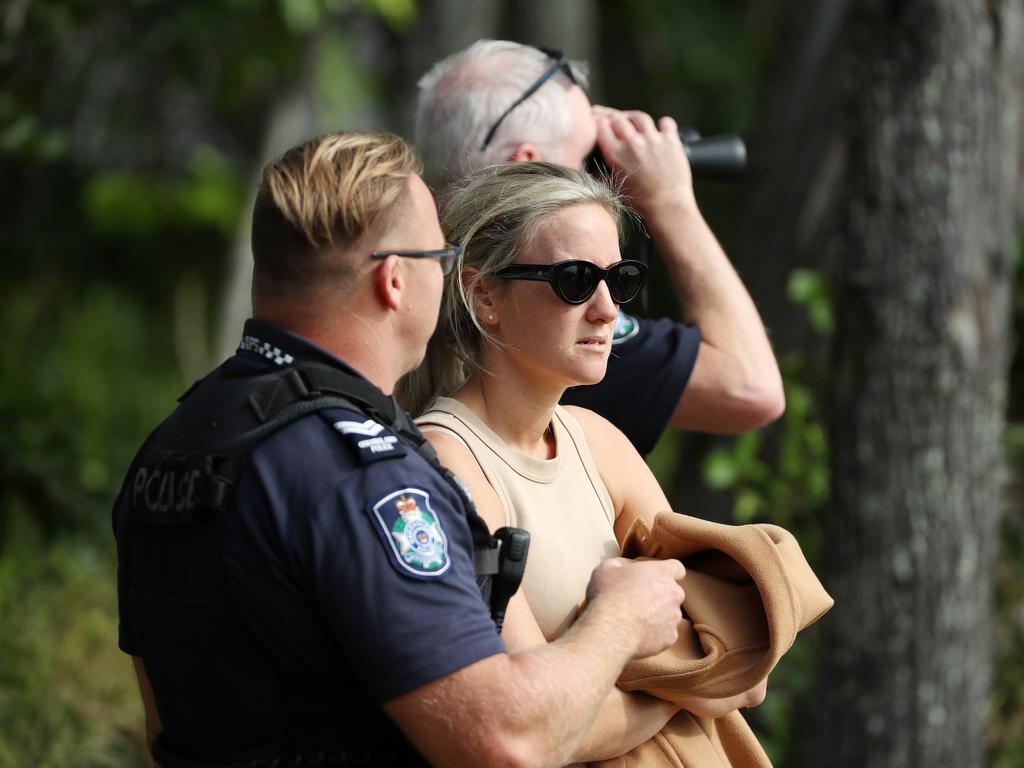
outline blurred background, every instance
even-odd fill
[[[751,167],[738,185],[697,184],[698,201],[762,311],[784,371],[788,408],[769,429],[736,438],[668,434],[649,459],[678,511],[728,522],[769,521],[795,530],[837,605],[802,637],[771,678],[767,702],[748,714],[777,766],[1024,766],[1024,386],[1017,340],[1024,329],[1022,150],[1024,11],[1021,0],[476,0],[4,0],[0,13],[0,766],[146,766],[141,708],[129,660],[118,651],[110,507],[134,450],[189,384],[235,347],[248,306],[248,208],[262,164],[306,137],[332,129],[382,126],[411,137],[416,79],[438,58],[485,36],[548,45],[590,62],[593,101],[670,115],[704,133],[738,132],[746,138]],[[645,312],[678,317],[682,310],[656,270]]]

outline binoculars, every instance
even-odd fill
[[[733,134],[725,134],[703,137],[693,128],[681,128],[679,132],[694,178],[719,182],[734,182],[743,177],[747,160],[745,143],[740,136]],[[598,175],[609,175],[609,169],[597,145],[586,161],[586,171]]]

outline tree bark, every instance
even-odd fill
[[[992,570],[997,549],[999,459],[1010,343],[1008,316],[1015,248],[1013,240],[1019,119],[1022,6],[1020,0],[864,0],[851,6],[845,36],[849,49],[844,115],[847,127],[847,191],[840,214],[843,235],[835,293],[837,321],[831,384],[832,506],[824,521],[826,550],[821,573],[837,604],[823,622],[819,682],[806,740],[808,766],[981,766],[983,718],[991,679]]]

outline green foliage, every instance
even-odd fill
[[[663,488],[669,487],[673,474],[677,469],[679,445],[681,440],[681,433],[676,430],[665,430],[646,459],[646,463]]]
[[[332,16],[355,10],[360,8],[380,16],[391,26],[396,29],[406,28],[416,17],[417,12],[415,0],[278,0],[282,15],[291,32],[302,34],[311,33]]]
[[[323,123],[327,125],[344,125],[346,116],[370,110],[374,95],[370,86],[374,78],[359,62],[358,57],[354,55],[348,36],[338,31],[328,31],[320,35],[316,51],[318,76],[315,85],[315,89]]]
[[[787,405],[780,429],[748,433],[737,437],[729,446],[719,447],[710,452],[703,467],[704,478],[709,487],[720,490],[732,490],[737,494],[732,516],[738,524],[766,520],[787,527],[800,529],[805,546],[818,539],[812,524],[818,511],[827,500],[829,487],[828,451],[826,434],[816,401],[815,387],[806,383],[806,366],[794,355],[781,362]],[[767,443],[775,440],[772,463],[765,458]]]
[[[1024,579],[1020,578],[1024,570],[1024,356],[1019,342],[1011,367],[1007,426],[1004,438],[1004,463],[1006,479],[1003,490],[1004,517],[1001,530],[999,555],[995,573],[995,671],[987,718],[988,764],[994,768],[1014,768],[1024,764]],[[1024,250],[1024,236],[1018,239],[1018,254],[1012,318],[1013,332],[1018,340],[1024,337]]]
[[[0,510],[21,509],[32,512],[48,536],[61,530],[105,532],[109,530],[109,509],[128,461],[144,435],[169,408],[182,385],[175,376],[175,362],[166,343],[152,344],[149,339],[167,337],[167,328],[155,329],[139,305],[111,288],[92,288],[79,297],[65,289],[41,282],[5,292],[0,301],[0,319],[5,329],[5,343],[0,346],[0,418],[7,427],[0,431]],[[0,526],[0,543],[6,532]]]
[[[713,489],[735,491],[733,518],[738,524],[763,519],[799,531],[805,547],[816,545],[819,535],[813,522],[817,513],[827,500],[829,489],[829,461],[827,439],[818,398],[824,387],[824,371],[807,364],[799,353],[793,353],[780,361],[786,398],[786,411],[780,424],[768,430],[742,434],[727,446],[718,447],[709,453],[703,467],[704,481]],[[811,270],[793,270],[788,283],[788,295],[791,301],[805,308],[813,328],[824,335],[830,334],[833,327],[831,303],[826,282],[820,274]]]
[[[98,234],[105,236],[131,236],[137,238],[157,235],[168,230],[213,227],[229,238],[234,232],[245,201],[246,183],[239,171],[213,146],[199,145],[194,148],[184,178],[168,180],[135,171],[123,170],[100,170],[87,180],[84,190],[84,205],[86,213]]]
[[[996,667],[987,718],[987,741],[989,749],[989,764],[994,768],[1013,768],[1024,764],[1024,609],[1024,581],[1020,578],[1024,569],[1024,488],[1024,425],[1016,424],[1008,430],[1006,445],[1015,478],[1009,485],[1008,496],[1010,501],[1000,537],[1000,554],[996,568],[996,618],[995,631]]]
[[[806,309],[809,321],[813,329],[823,335],[829,336],[834,331],[834,319],[828,282],[821,273],[807,269],[794,269],[790,275],[787,285],[787,297],[795,304],[802,306]]]
[[[0,612],[4,625],[0,638],[0,768],[31,766],[78,768],[121,768],[146,765],[141,706],[129,658],[118,650],[113,559],[110,544],[98,545],[90,538],[68,536],[48,544],[28,511],[19,503],[4,506],[9,519],[7,540],[0,549]]]

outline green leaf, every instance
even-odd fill
[[[704,480],[710,488],[718,490],[728,489],[735,485],[737,478],[737,465],[730,452],[723,448],[719,448],[710,452],[703,465],[703,472]]]
[[[738,496],[733,511],[733,518],[737,523],[744,524],[750,523],[757,517],[763,506],[763,500],[761,496],[755,492],[750,490],[744,490]]]
[[[417,18],[417,9],[415,0],[362,0],[363,7],[381,16],[393,29],[400,30],[408,27]]]
[[[311,32],[317,27],[324,12],[317,0],[279,0],[282,15],[290,32],[303,34]]]

